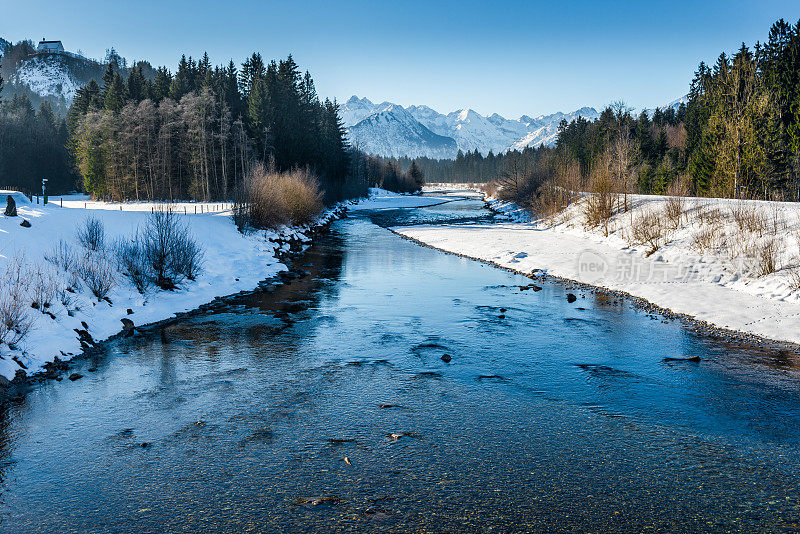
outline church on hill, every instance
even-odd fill
[[[37,53],[64,53],[65,50],[61,42],[62,41],[50,41],[42,39],[38,44]]]

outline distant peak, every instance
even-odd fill
[[[347,100],[346,105],[351,107],[356,105],[367,106],[371,107],[375,105],[366,97],[360,99],[357,95],[353,95]]]

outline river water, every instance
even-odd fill
[[[396,223],[492,221],[480,202],[468,199],[428,208],[361,213],[334,224],[333,230],[295,263],[310,274],[272,291],[246,296],[225,307],[135,337],[106,343],[101,353],[74,364],[84,379],[46,382],[0,412],[0,532],[284,532],[355,531],[546,532],[717,531],[770,532],[795,529],[800,518],[800,376],[796,354],[725,343],[690,332],[680,324],[649,316],[616,299],[584,292],[570,305],[561,282],[536,282],[543,290],[521,290],[531,279],[416,245],[380,227]],[[699,354],[701,362],[663,362],[663,358]]]

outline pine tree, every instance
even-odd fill
[[[415,187],[415,190],[420,190],[424,184],[424,176],[422,172],[417,165],[416,161],[412,161],[407,173],[408,178]]]
[[[105,109],[114,112],[119,112],[125,104],[125,88],[120,73],[115,73],[112,81],[109,87],[106,91],[105,98]]]
[[[172,77],[169,71],[165,67],[161,67],[157,70],[152,92],[152,98],[157,102],[170,95],[172,81]]]

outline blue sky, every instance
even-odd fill
[[[314,76],[319,94],[344,100],[354,93],[378,101],[387,100],[405,105],[426,104],[443,112],[468,106],[484,114],[496,112],[508,117],[568,111],[587,105],[599,107],[619,98],[638,109],[664,104],[684,94],[699,61],[713,61],[721,51],[736,50],[743,40],[749,44],[765,39],[770,25],[781,17],[795,24],[800,16],[800,1],[673,1],[669,2],[531,1],[497,2],[415,0],[390,2],[212,1],[168,1],[109,2],[93,0],[37,1],[34,5],[4,0],[0,12],[0,36],[10,40],[49,38],[62,40],[69,51],[80,49],[89,57],[102,57],[106,48],[112,47],[129,59],[145,59],[174,68],[181,53],[200,57],[207,50],[214,63],[240,62],[254,50],[270,59],[290,54]]]

